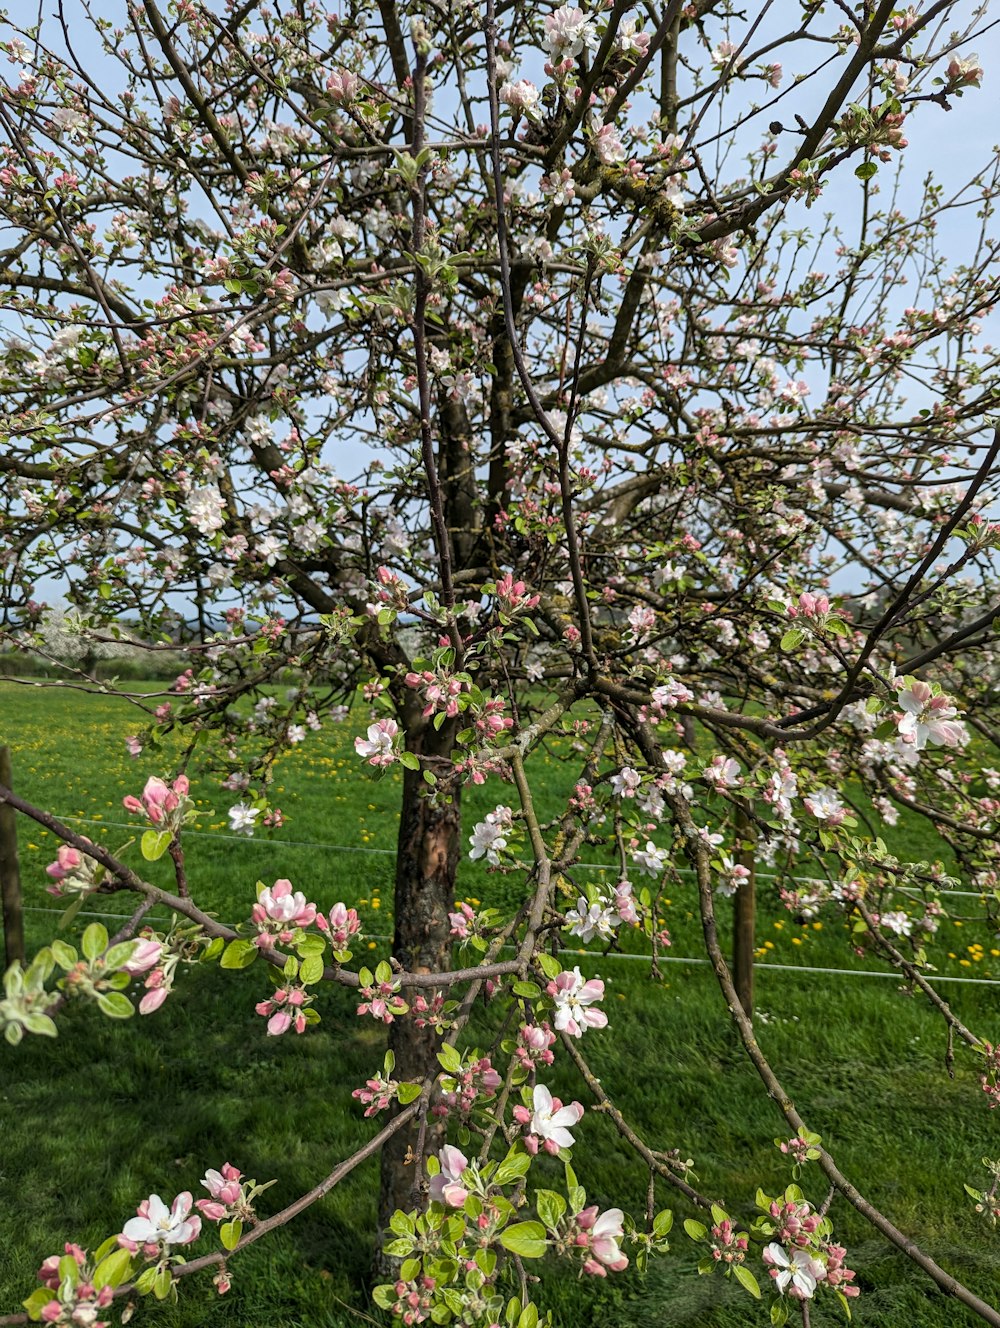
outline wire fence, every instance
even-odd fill
[[[396,849],[270,838],[263,841],[246,836],[188,829],[185,834],[223,842],[236,842],[255,848],[307,847],[331,852],[352,853],[396,857]],[[757,961],[754,966],[756,971],[906,981],[898,972]],[[601,961],[652,963],[651,956],[608,951],[597,955],[592,952],[566,948],[557,952],[564,956],[590,955]],[[77,815],[57,816],[60,821],[121,829],[135,830],[134,824]],[[931,980],[935,983],[1000,986],[1000,979],[969,977],[935,974]],[[708,958],[694,956],[659,955],[656,963],[695,966],[709,966]],[[768,880],[786,880],[798,885],[814,886],[829,884],[821,878],[780,876],[776,873],[758,873],[758,878]],[[121,921],[128,917],[127,913],[80,910],[76,916],[93,919]],[[61,916],[64,910],[39,906],[24,906],[25,913]],[[615,871],[614,864],[580,863],[575,866],[584,870]],[[947,890],[949,896],[983,898],[983,892]],[[673,868],[680,875],[693,875],[691,868]],[[390,937],[375,935],[368,939],[387,942]]]
[[[755,962],[754,971],[828,975],[893,980],[905,984],[906,977],[895,971],[843,968],[769,962]],[[599,953],[570,948],[561,948],[556,952],[561,956],[580,958],[587,957],[601,962],[612,961],[640,962],[652,966],[652,956],[611,951]],[[931,978],[924,974],[932,985],[943,983],[1000,986],[1000,979],[967,977],[934,974]],[[709,966],[711,961],[704,957],[664,955],[657,955],[656,964],[678,964],[692,966]],[[98,912],[80,909],[76,917],[122,922],[131,916],[127,913]],[[37,906],[26,906],[24,912],[61,916],[64,910]],[[365,933],[366,939],[388,943],[392,939],[385,935]],[[157,920],[153,909],[146,917]],[[226,923],[222,924],[234,928],[239,924]]]
[[[272,838],[258,839],[249,836],[188,829],[183,833],[200,838],[239,843],[256,848],[285,847],[308,847],[334,852],[365,854],[396,857],[396,849],[346,845],[312,841],[302,841]],[[822,878],[763,872],[757,870],[757,879],[790,881],[797,885],[824,886],[830,883]],[[118,822],[75,815],[56,816],[57,820],[136,831],[135,824]],[[617,869],[610,863],[575,863],[573,869],[608,871]],[[951,897],[983,898],[985,892],[947,889],[941,892]],[[680,875],[694,875],[693,868],[673,867],[673,871]]]

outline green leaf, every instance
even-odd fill
[[[58,1033],[57,1026],[51,1017],[41,1012],[33,1012],[24,1016],[22,1021],[25,1029],[30,1033],[43,1036],[56,1037]]]
[[[771,1304],[770,1313],[770,1320],[773,1328],[782,1328],[787,1321],[789,1316],[789,1311],[785,1300],[777,1300]]]
[[[299,971],[299,979],[305,985],[311,985],[318,982],[322,979],[325,967],[322,956],[317,955],[310,955],[302,961]]]
[[[850,637],[851,633],[851,629],[848,623],[842,618],[835,616],[831,616],[825,624],[827,631],[837,636],[844,637]]]
[[[686,1233],[693,1241],[703,1241],[707,1234],[707,1229],[705,1225],[691,1218],[684,1220],[683,1226]]]
[[[232,1220],[222,1224],[220,1228],[220,1238],[224,1248],[228,1251],[234,1250],[242,1235],[243,1223],[238,1220]]]
[[[500,1234],[500,1243],[506,1249],[523,1258],[542,1258],[546,1251],[547,1245],[545,1229],[539,1222],[528,1221],[514,1224]]]
[[[663,1238],[671,1231],[673,1224],[673,1215],[671,1210],[663,1210],[654,1217],[653,1226],[653,1234],[659,1239]]]
[[[537,956],[537,963],[545,975],[551,980],[556,978],[562,970],[560,962],[553,956],[546,953],[542,953]]]
[[[385,1252],[392,1257],[399,1258],[405,1257],[411,1254],[414,1246],[414,1242],[412,1237],[403,1237],[401,1238],[387,1242],[384,1247]]]
[[[761,1291],[758,1282],[750,1270],[743,1265],[735,1264],[731,1266],[733,1274],[742,1287],[757,1299],[761,1299]]]
[[[534,1304],[529,1303],[522,1311],[517,1322],[517,1328],[537,1328],[538,1322],[538,1311]]]
[[[541,990],[537,984],[527,981],[519,980],[512,983],[512,990],[515,995],[531,1000],[537,999],[541,994]]]
[[[110,1018],[123,1019],[132,1017],[135,1012],[133,1005],[124,994],[116,992],[98,995],[97,1002],[99,1009]]]
[[[235,939],[228,944],[220,960],[220,966],[224,969],[242,969],[253,963],[259,952],[257,947],[248,939]]]
[[[445,1044],[438,1053],[437,1058],[442,1067],[450,1073],[457,1073],[461,1068],[462,1062],[462,1058],[457,1049],[449,1044]]]
[[[101,923],[91,923],[84,932],[81,943],[83,953],[86,959],[92,962],[100,956],[108,946],[109,935],[106,928]]]
[[[711,1214],[713,1221],[716,1225],[720,1225],[728,1220],[728,1215],[719,1205],[712,1203],[710,1207]]]
[[[55,939],[50,944],[51,951],[56,961],[60,967],[67,971],[77,963],[78,958],[77,951],[65,942],[59,939]]]
[[[866,181],[874,176],[877,172],[877,166],[875,162],[871,161],[866,161],[856,167],[854,173],[857,178],[862,181]]]
[[[479,1249],[475,1255],[475,1262],[487,1278],[492,1276],[496,1266],[497,1258],[496,1252],[491,1249]]]
[[[135,1288],[138,1294],[143,1295],[147,1295],[152,1291],[156,1276],[156,1267],[154,1266],[146,1269],[137,1279],[135,1283]]]
[[[107,951],[104,961],[108,969],[120,969],[130,960],[138,943],[134,941],[126,941],[113,946]]]
[[[786,632],[782,637],[780,641],[780,648],[782,652],[789,652],[795,650],[805,638],[805,632],[797,627]]]
[[[124,1248],[120,1248],[113,1251],[100,1261],[95,1269],[92,1281],[95,1287],[99,1289],[106,1285],[114,1288],[127,1278],[130,1269],[132,1257],[130,1251]]]
[[[406,768],[410,770],[415,771],[419,769],[419,758],[413,753],[404,751],[399,754],[399,762]]]
[[[156,1299],[161,1301],[165,1300],[170,1291],[172,1279],[169,1267],[163,1267],[156,1274],[153,1285],[153,1293]]]
[[[400,1084],[397,1093],[398,1100],[402,1105],[406,1105],[415,1100],[420,1095],[421,1089],[421,1084],[408,1082]]]
[[[46,1287],[42,1287],[35,1290],[28,1298],[21,1302],[30,1320],[36,1322],[40,1321],[41,1310],[53,1299],[52,1290]]]
[[[556,1192],[547,1190],[538,1190],[535,1196],[535,1205],[540,1219],[549,1230],[554,1229],[566,1211],[567,1204],[562,1195]]]
[[[493,1179],[494,1184],[503,1185],[524,1176],[530,1168],[532,1160],[530,1155],[526,1152],[516,1152],[512,1149],[505,1159],[501,1162]]]
[[[143,858],[147,861],[152,862],[161,858],[168,848],[173,837],[171,832],[166,830],[160,831],[148,830],[143,833],[140,842],[140,846]]]

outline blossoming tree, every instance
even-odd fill
[[[137,911],[114,937],[96,924],[8,972],[0,1016],[8,1042],[55,1033],[66,1000],[89,1000],[110,1017],[155,1014],[190,963],[273,969],[257,1003],[262,1035],[310,1034],[329,982],[357,989],[359,1015],[388,1025],[389,1053],[354,1096],[383,1127],[291,1208],[260,1217],[261,1186],[228,1163],[205,1172],[205,1197],[150,1195],[100,1249],[47,1257],[21,1320],[88,1324],[125,1295],[165,1298],[201,1269],[227,1290],[229,1261],[379,1152],[390,1275],[374,1296],[401,1323],[536,1324],[523,1264],[549,1252],[601,1277],[666,1250],[672,1215],[653,1203],[657,1185],[705,1214],[684,1224],[712,1269],[771,1299],[771,1323],[857,1293],[827,1205],[792,1183],[743,1223],[695,1189],[684,1165],[637,1136],[580,1050],[607,1025],[601,980],[558,960],[559,933],[605,947],[632,929],[655,957],[668,942],[661,901],[679,866],[693,871],[707,954],[747,1054],[785,1118],[794,1173],[809,1165],[945,1291],[994,1326],[1000,1315],[867,1200],[802,1119],[767,1059],[718,943],[717,900],[749,891],[754,859],[773,864],[791,909],[840,908],[863,943],[912,982],[984,1064],[983,1085],[995,1100],[998,1053],[950,1011],[924,969],[948,896],[940,869],[891,857],[877,831],[902,811],[930,819],[989,898],[997,877],[995,773],[981,758],[998,737],[992,692],[998,440],[991,427],[998,357],[981,330],[994,302],[996,167],[950,193],[899,172],[944,113],[962,125],[979,84],[976,6],[945,0],[905,9],[888,1],[736,10],[711,0],[643,6],[369,4],[236,6],[142,0],[94,21],[85,55],[67,2],[52,27],[2,32],[10,70],[1,94],[5,399],[0,452],[4,641],[45,651],[46,587],[58,583],[82,638],[187,650],[190,663],[164,698],[131,698],[148,712],[128,747],[151,777],[125,804],[141,829],[141,860],[172,859],[173,891],[6,789],[0,796],[63,840],[48,875],[74,908],[96,890],[134,892]],[[270,781],[278,757],[351,704],[359,768],[404,768],[391,951],[372,971],[354,962],[361,921],[345,901],[314,902],[308,881],[263,885],[235,931],[207,913],[183,864],[191,802],[186,772],[156,770],[158,737],[178,729],[224,774],[236,834],[282,822]],[[544,1078],[562,1055],[650,1170],[650,1210],[637,1218],[589,1204],[570,1159],[583,1104],[555,1099]],[[532,759],[554,732],[573,736],[572,793],[554,821],[541,820],[532,796]],[[511,914],[453,903],[462,846],[524,884]],[[486,1052],[469,1044],[468,1018],[485,996],[507,1010],[507,1032]],[[612,884],[557,893],[584,850],[608,849]],[[496,787],[496,810],[463,830],[460,797],[468,782]],[[533,1184],[539,1153],[566,1162],[563,1193]],[[972,207],[955,260],[935,240]],[[205,1222],[219,1224],[215,1248],[186,1259]],[[169,931],[143,925],[154,903],[174,910]],[[290,668],[298,681],[282,701],[271,684]],[[995,1184],[975,1200],[995,1214]]]

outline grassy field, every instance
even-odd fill
[[[346,992],[323,993],[321,1027],[302,1038],[267,1039],[252,1006],[263,994],[263,973],[193,972],[157,1015],[119,1027],[84,1009],[67,1012],[58,1042],[0,1049],[0,1313],[12,1310],[33,1287],[37,1264],[69,1239],[91,1246],[120,1225],[149,1191],[196,1190],[204,1168],[230,1160],[258,1179],[279,1178],[266,1197],[267,1212],[290,1201],[372,1133],[349,1094],[381,1062],[381,1032],[354,1019]],[[972,1059],[959,1051],[954,1081],[944,1075],[945,1031],[921,1002],[899,991],[897,981],[771,970],[758,967],[758,1037],[804,1114],[863,1190],[938,1260],[992,1301],[1000,1265],[995,1236],[979,1224],[962,1192],[963,1179],[977,1183],[980,1157],[995,1154],[996,1119],[985,1108]],[[772,1140],[786,1130],[736,1048],[714,980],[704,968],[672,962],[660,983],[640,963],[594,955],[582,965],[608,982],[610,1029],[588,1035],[585,1047],[597,1072],[649,1144],[695,1158],[701,1188],[746,1213],[757,1183],[777,1188],[788,1179]],[[229,922],[247,916],[256,880],[285,876],[326,908],[339,898],[358,907],[370,936],[388,935],[398,783],[363,780],[347,727],[326,730],[290,755],[279,770],[277,798],[289,819],[274,839],[237,840],[225,834],[228,797],[195,780],[192,791],[204,812],[188,842],[190,874],[198,899]],[[186,1282],[178,1307],[141,1306],[136,1319],[182,1328],[205,1324],[278,1328],[342,1328],[373,1319],[364,1287],[374,1223],[375,1169],[369,1162],[322,1202],[233,1262],[234,1291],[219,1301],[207,1279]],[[131,836],[120,798],[139,789],[154,767],[123,759],[123,738],[136,724],[118,701],[0,683],[0,741],[12,745],[17,790],[115,849]],[[647,1328],[667,1324],[728,1328],[766,1322],[766,1314],[720,1281],[695,1277],[696,1250],[679,1231],[672,1252],[641,1278],[632,1271],[597,1285],[546,1269],[539,1300],[555,1310],[560,1327]],[[838,1199],[831,1210],[862,1287],[856,1324],[942,1328],[974,1322],[883,1243]],[[627,1203],[638,1215],[645,1199],[645,1175],[599,1113],[589,1112],[578,1131],[575,1166],[593,1201]],[[874,967],[853,956],[837,923],[799,927],[763,891],[760,934],[767,961],[823,967]],[[57,922],[43,869],[55,854],[52,838],[22,822],[20,845],[30,948],[45,943]],[[945,976],[1000,976],[996,939],[961,919],[948,923]],[[986,1036],[995,1034],[998,987],[956,984],[943,989],[967,1021]],[[676,959],[700,954],[691,886],[679,884],[667,912]],[[490,903],[510,893],[513,884],[464,861],[459,894]],[[555,809],[567,775],[555,754],[538,757],[535,775],[543,812]],[[934,857],[940,849],[922,827],[909,824],[895,832],[900,851]],[[507,793],[495,783],[468,797],[469,826]],[[589,1100],[564,1069],[550,1076],[554,1090]],[[840,1315],[828,1308],[813,1314],[814,1325],[837,1322]],[[818,1202],[825,1191],[807,1172],[802,1183]],[[167,863],[148,872],[168,884]],[[664,1192],[660,1202],[688,1214]]]

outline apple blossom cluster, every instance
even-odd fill
[[[968,741],[968,733],[964,724],[958,719],[958,709],[936,684],[929,684],[910,677],[897,680],[897,702],[903,712],[897,719],[897,732],[904,743],[911,745],[918,752],[923,750],[928,743],[953,748],[963,747]]]
[[[569,1129],[583,1117],[584,1111],[583,1105],[576,1101],[564,1106],[560,1099],[554,1097],[546,1086],[536,1083],[531,1093],[530,1105],[519,1104],[513,1108],[513,1119],[524,1128],[524,1146],[531,1155],[537,1154],[540,1148],[556,1156],[562,1149],[571,1149],[575,1141]]]
[[[503,1082],[502,1077],[493,1066],[491,1058],[472,1051],[456,1062],[456,1054],[451,1051],[444,1053],[442,1063],[447,1073],[439,1078],[437,1101],[432,1109],[435,1116],[446,1117],[453,1112],[467,1117],[474,1107],[492,1099]]]
[[[390,1024],[397,1018],[407,1013],[409,1009],[407,1002],[400,996],[400,982],[393,975],[390,966],[383,961],[379,963],[374,973],[364,967],[359,971],[360,993],[363,999],[358,1005],[356,1012],[358,1016],[369,1016],[378,1022]]]
[[[64,843],[58,848],[56,860],[46,867],[46,873],[55,883],[47,888],[48,892],[58,898],[75,895],[86,896],[100,884],[105,874],[103,866],[72,845]]]
[[[508,837],[513,827],[513,812],[509,806],[498,805],[480,822],[476,823],[469,841],[471,846],[469,857],[474,861],[484,857],[489,865],[495,867],[500,865],[501,855],[508,845]]]
[[[89,1328],[108,1328],[108,1321],[97,1318],[100,1312],[111,1306],[114,1288],[112,1281],[104,1281],[104,1269],[99,1275],[95,1269],[96,1261],[88,1258],[88,1252],[75,1244],[66,1242],[63,1255],[52,1255],[45,1259],[37,1273],[37,1279],[43,1286],[25,1302],[31,1317],[49,1325],[85,1325]]]
[[[581,895],[578,899],[575,909],[567,910],[565,917],[565,926],[570,935],[578,936],[585,944],[596,938],[605,941],[613,940],[620,925],[639,926],[640,919],[636,901],[633,896],[631,883],[623,879],[616,883],[610,896],[594,889],[592,898]]]
[[[859,1296],[859,1288],[853,1283],[857,1274],[846,1266],[846,1249],[831,1238],[832,1226],[828,1218],[814,1211],[797,1186],[791,1185],[775,1199],[764,1202],[768,1196],[758,1195],[758,1206],[764,1214],[754,1223],[753,1232],[758,1239],[767,1240],[762,1257],[781,1301],[811,1300],[819,1288],[828,1288],[848,1314],[847,1299]],[[787,1315],[775,1315],[772,1309],[772,1322],[785,1322]]]
[[[294,938],[296,932],[317,922],[318,927],[324,925],[318,921],[316,905],[308,902],[302,892],[292,890],[291,881],[279,878],[271,888],[258,884],[257,901],[251,912],[251,921],[258,929],[253,943],[262,949],[271,949],[276,943],[286,944]]]
[[[606,1027],[608,1022],[607,1014],[596,1007],[596,1003],[604,999],[605,990],[603,981],[597,978],[585,980],[578,966],[571,971],[561,971],[545,987],[554,1004],[554,1015],[553,1022],[556,1030],[579,1039],[588,1028],[598,1029]]]
[[[170,785],[158,776],[148,778],[140,799],[131,794],[123,797],[123,805],[130,813],[142,815],[157,829],[175,837],[182,825],[195,814],[194,804],[189,796],[190,780],[184,775],[178,775]]]

